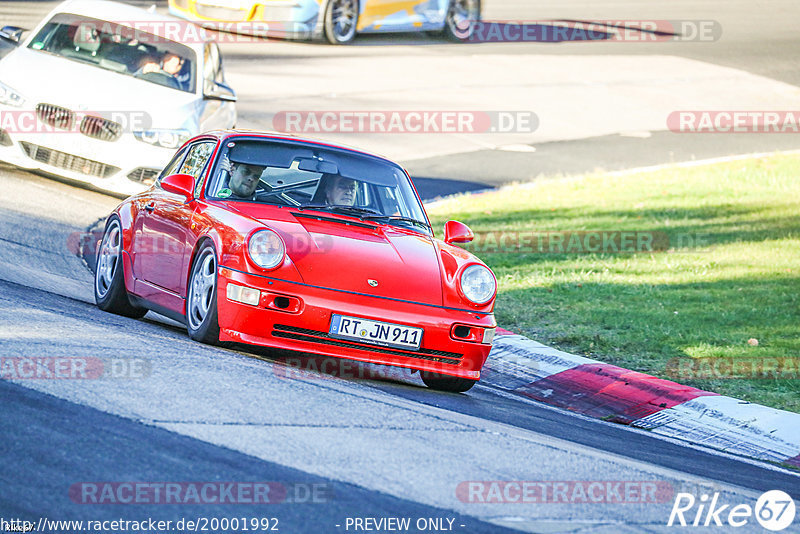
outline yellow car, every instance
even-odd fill
[[[439,32],[452,40],[463,40],[469,37],[474,29],[473,22],[480,20],[481,7],[480,0],[169,0],[170,14],[210,27],[230,32],[293,39],[326,38],[331,44],[345,44],[351,42],[359,33],[377,33],[422,31]]]

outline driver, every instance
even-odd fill
[[[229,166],[231,175],[229,183],[229,186],[234,196],[240,198],[254,200],[254,195],[265,167],[259,165],[229,162]]]
[[[154,55],[145,55],[140,59],[139,63],[139,67],[134,74],[137,75],[141,75],[151,73],[158,73],[162,72],[160,64],[160,59]]]
[[[190,75],[182,72],[185,61],[182,57],[175,53],[168,52],[163,56],[161,69],[173,77],[177,82],[180,89],[185,90],[186,91]]]
[[[176,54],[168,52],[162,56],[152,53],[148,54],[141,58],[138,69],[133,75],[139,77],[152,73],[162,75],[166,77],[164,82],[156,81],[156,83],[183,90],[186,90],[188,79],[188,75],[180,75],[183,68],[184,60]]]
[[[325,189],[325,200],[329,205],[352,206],[355,204],[358,185],[357,181],[337,175],[327,181]]]

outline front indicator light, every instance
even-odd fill
[[[260,300],[260,291],[256,289],[228,283],[226,292],[228,300],[250,305],[257,306]]]
[[[495,332],[495,328],[486,328],[475,326],[471,326],[460,324],[455,324],[451,329],[450,335],[452,339],[474,343],[491,344],[493,340]]]
[[[492,344],[496,329],[492,328],[489,328],[484,330],[482,343],[485,344]]]

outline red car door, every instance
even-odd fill
[[[183,299],[185,295],[190,245],[190,225],[196,202],[188,202],[180,195],[167,192],[156,185],[147,196],[142,198],[137,224],[137,240],[134,271],[139,279],[147,283],[137,293],[146,298],[176,311],[183,312]],[[193,175],[196,181],[200,179],[215,146],[214,141],[201,141],[188,147],[182,160],[172,162],[164,174],[183,173]]]

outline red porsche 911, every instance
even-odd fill
[[[429,387],[452,392],[464,392],[477,382],[491,346],[496,326],[493,310],[497,282],[492,272],[479,259],[453,244],[471,241],[473,233],[463,223],[448,221],[442,241],[435,239],[426,213],[407,173],[398,165],[380,157],[337,146],[282,135],[243,131],[220,131],[194,137],[179,150],[150,189],[124,200],[109,217],[98,249],[94,297],[101,310],[139,318],[149,309],[185,323],[191,338],[206,343],[235,342],[416,369]]]

